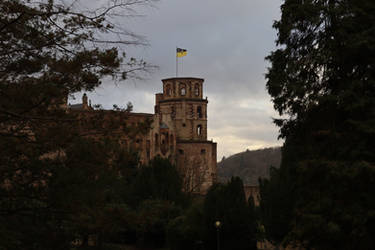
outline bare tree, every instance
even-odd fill
[[[182,160],[183,164],[179,164],[178,170],[181,175],[183,183],[183,188],[184,192],[189,193],[200,193],[201,191],[201,187],[205,180],[205,174],[204,167],[203,167],[205,164],[204,160],[199,157],[192,157],[184,156]]]

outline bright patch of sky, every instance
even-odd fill
[[[218,142],[218,161],[223,157],[249,149],[255,149],[281,145],[283,141],[277,140],[279,130],[272,122],[272,117],[277,117],[265,87],[266,82],[264,75],[269,65],[265,58],[275,47],[276,32],[272,27],[274,20],[280,19],[280,10],[281,0],[161,0],[152,7],[142,7],[136,10],[139,17],[122,17],[116,20],[125,28],[129,29],[135,33],[146,37],[150,46],[144,47],[126,47],[127,55],[145,59],[148,62],[160,67],[142,81],[134,80],[126,81],[117,85],[107,78],[102,86],[92,93],[87,93],[93,103],[100,103],[106,108],[111,108],[114,103],[124,107],[128,101],[133,103],[135,112],[153,113],[154,105],[154,94],[162,91],[161,79],[175,77],[175,53],[176,47],[187,49],[187,55],[179,65],[179,76],[200,77],[205,79],[204,88],[204,96],[208,96],[208,139]],[[104,1],[92,1],[91,4],[97,4]]]

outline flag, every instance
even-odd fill
[[[187,50],[185,49],[178,48],[176,49],[177,57],[182,57],[187,55]]]

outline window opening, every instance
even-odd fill
[[[202,127],[203,126],[199,125],[197,127],[197,135],[200,136],[202,132]]]
[[[198,106],[197,109],[198,118],[202,118],[203,117],[202,114],[202,110],[201,106]]]
[[[171,96],[171,89],[170,85],[167,85],[166,90],[166,94],[169,96]]]
[[[185,96],[186,94],[186,88],[185,84],[182,84],[180,88],[180,94],[181,96]]]
[[[199,86],[197,83],[195,86],[195,95],[198,96],[199,96]]]

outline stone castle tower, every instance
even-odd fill
[[[161,137],[161,145],[162,155],[166,155],[163,146],[166,143],[168,135],[171,143],[176,145],[169,145],[170,153],[184,177],[184,189],[191,192],[204,193],[216,180],[216,143],[207,140],[207,108],[208,100],[203,98],[203,85],[204,79],[196,78],[169,78],[163,80],[163,93],[156,94],[155,115],[155,125],[159,124],[159,129]],[[154,134],[155,138],[159,135]]]

